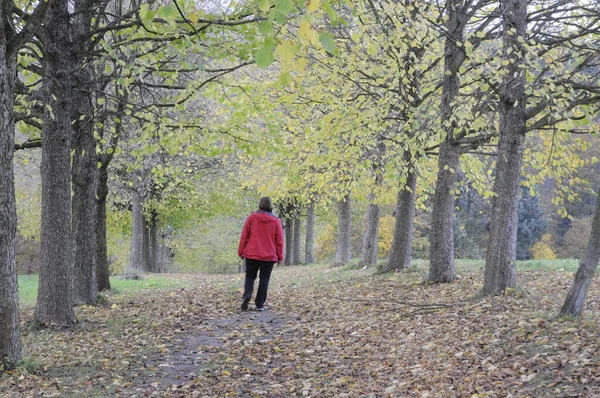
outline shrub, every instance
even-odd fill
[[[530,255],[529,249],[533,244],[539,240],[546,231],[548,223],[541,205],[537,196],[531,196],[528,188],[521,186],[521,197],[519,203],[518,228],[517,237],[517,260],[527,260]]]
[[[236,217],[221,216],[204,219],[176,232],[170,240],[170,246],[175,254],[173,268],[173,272],[194,273],[237,273],[241,262],[237,255],[238,243],[244,220]]]
[[[379,232],[378,251],[378,258],[386,258],[389,254],[391,249],[393,238],[395,223],[395,218],[391,215],[385,215],[380,220]]]
[[[583,218],[573,218],[571,222],[571,226],[564,236],[562,245],[558,253],[560,258],[575,258],[580,259],[585,253],[591,231],[591,224],[592,220],[590,216]]]
[[[552,249],[552,239],[551,234],[547,233],[542,236],[542,239],[534,244],[529,250],[532,259],[555,259],[556,255]]]
[[[467,233],[465,226],[459,222],[455,222],[454,227],[454,249],[456,258],[475,259],[479,259],[483,258],[483,253],[478,245]]]
[[[322,230],[318,235],[315,240],[315,255],[318,262],[322,262],[333,257],[335,255],[336,245],[336,231],[334,227],[330,224],[326,224]]]

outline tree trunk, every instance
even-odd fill
[[[372,203],[369,203],[366,218],[366,227],[363,239],[361,250],[360,266],[364,267],[365,266],[369,267],[377,264],[379,230],[380,214],[380,209],[379,205]],[[370,202],[374,199],[373,195],[370,195]]]
[[[152,267],[151,257],[150,226],[150,221],[144,213],[143,216],[143,228],[142,239],[143,243],[142,250],[142,261],[144,272],[153,272]]]
[[[306,225],[306,230],[305,253],[305,263],[310,264],[315,263],[314,250],[314,221],[315,217],[314,210],[314,203],[310,203],[307,208]]]
[[[439,168],[435,193],[433,199],[430,239],[430,267],[428,281],[435,283],[445,283],[452,282],[455,278],[454,249],[454,233],[453,228],[455,196],[457,181],[457,171],[459,167],[460,146],[448,140],[441,144],[438,164]]]
[[[597,200],[596,207],[593,219],[591,231],[585,255],[580,263],[572,285],[560,312],[560,315],[578,316],[582,313],[587,293],[597,269],[600,258],[600,191],[599,189]]]
[[[45,23],[44,48],[44,66],[43,89],[46,94],[46,103],[42,132],[42,154],[41,165],[42,199],[41,242],[39,284],[35,320],[39,325],[71,325],[76,322],[73,306],[71,258],[72,248],[70,237],[71,213],[71,188],[70,184],[71,168],[70,140],[73,135],[71,120],[72,88],[72,69],[75,62],[71,54],[72,45],[70,36],[68,2],[64,0],[58,0],[50,3]]]
[[[94,13],[93,3],[98,0],[79,0],[74,2],[73,27],[73,50],[77,70],[74,74],[76,86],[73,91],[73,112],[72,117],[74,132],[72,143],[73,158],[72,181],[73,185],[72,210],[73,275],[73,285],[74,303],[79,304],[91,304],[97,302],[98,290],[96,276],[95,253],[96,240],[95,234],[96,200],[97,160],[94,134],[93,91],[94,87],[90,63],[89,65],[87,47],[92,17]]]
[[[73,188],[72,209],[73,277],[73,285],[74,303],[79,304],[91,304],[97,301],[98,286],[97,286],[95,261],[96,245],[95,227],[96,223],[96,178],[97,172],[96,145],[93,129],[93,113],[90,95],[82,88],[73,91],[74,98],[73,103],[76,108],[71,120],[74,120],[74,138],[72,143],[73,155],[72,184]],[[89,72],[83,69],[78,72],[77,77],[80,83],[84,82],[89,84],[91,77]]]
[[[167,272],[171,269],[172,261],[174,255],[171,248],[166,244],[164,242],[166,237],[163,233],[162,238],[162,243],[160,243],[160,247],[159,251],[160,259],[158,263],[158,272],[163,273]]]
[[[132,232],[129,267],[125,275],[126,279],[139,279],[144,270],[143,257],[143,237],[145,225],[143,213],[143,198],[139,193],[135,192],[133,195],[132,208]]]
[[[16,53],[11,55],[4,34],[6,28],[4,25],[7,18],[4,14],[4,3],[0,0],[0,218],[1,222],[0,227],[0,368],[12,369],[21,358],[20,323],[18,287],[15,249],[17,217],[16,211],[13,160],[15,128],[13,87],[16,74]]]
[[[294,229],[293,226],[293,219],[290,215],[286,215],[285,222],[285,256],[284,265],[288,266],[293,264],[294,256],[294,246],[293,241],[294,243],[293,234]]]
[[[407,169],[407,177],[405,185],[399,191],[397,204],[395,225],[392,245],[388,262],[383,271],[388,272],[392,270],[398,270],[410,267],[414,227],[415,207],[415,194],[417,177],[416,172],[411,164]]]
[[[150,266],[151,272],[159,273],[160,249],[158,241],[158,216],[155,210],[151,211],[149,226],[150,244]]]
[[[293,239],[294,248],[293,249],[293,253],[294,257],[293,262],[294,265],[298,265],[302,263],[301,252],[301,243],[302,231],[301,233],[302,222],[301,218],[297,215],[296,215],[293,222],[294,226]]]
[[[95,229],[96,243],[95,254],[96,274],[98,291],[111,290],[109,275],[110,277],[107,255],[106,217],[106,200],[108,193],[108,170],[103,164],[98,171],[97,194],[96,213],[97,211]]]
[[[523,157],[526,129],[525,102],[525,50],[520,42],[525,40],[527,19],[527,0],[505,0],[500,3],[503,10],[504,56],[509,62],[501,89],[500,116],[500,136],[494,185],[495,196],[492,201],[491,228],[486,259],[483,294],[496,294],[516,285],[516,244],[518,221],[518,207],[522,161]]]
[[[336,250],[336,254],[334,266],[342,266],[348,263],[351,257],[351,206],[350,193],[343,199],[338,201],[338,226]]]
[[[435,283],[445,283],[453,281],[455,277],[453,225],[455,193],[459,167],[460,147],[455,141],[456,124],[453,120],[454,109],[453,102],[459,93],[460,81],[459,69],[465,59],[465,54],[461,47],[465,24],[463,19],[469,17],[463,11],[464,4],[462,0],[448,0],[446,9],[447,17],[445,24],[446,30],[449,34],[445,41],[444,58],[444,73],[441,103],[440,107],[442,128],[445,132],[445,139],[440,148],[438,160],[438,172],[436,188],[433,199],[432,216],[430,240],[430,267],[428,281]]]

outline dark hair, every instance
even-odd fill
[[[272,201],[270,197],[262,197],[259,202],[259,209],[265,211],[272,212],[273,208],[273,206]]]

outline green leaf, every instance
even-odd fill
[[[273,60],[273,51],[272,47],[265,45],[265,46],[258,50],[255,55],[255,61],[258,67],[261,68],[265,68],[272,64]]]
[[[285,14],[280,12],[276,12],[274,17],[277,22],[281,24],[285,24],[287,21],[287,14]]]
[[[273,49],[275,48],[277,44],[277,40],[273,37],[267,37],[264,42],[264,46]]]
[[[140,18],[142,21],[143,25],[147,26],[151,24],[155,14],[155,11],[154,11],[150,9],[148,4],[145,3],[140,6]]]
[[[291,4],[290,0],[276,0],[275,3],[276,10],[281,13],[285,15],[287,15],[291,10]]]
[[[333,55],[338,55],[338,49],[336,45],[332,35],[328,33],[321,33],[319,37],[319,41],[325,50],[329,53]]]
[[[283,86],[286,86],[290,84],[292,80],[291,77],[290,73],[284,73],[279,76],[278,83]]]
[[[166,20],[174,18],[178,13],[177,9],[173,6],[171,5],[167,5],[169,6],[162,6],[158,8],[157,13],[160,17],[166,19]]]
[[[273,27],[272,22],[268,21],[264,21],[259,24],[259,32],[262,34],[269,34],[272,30]]]

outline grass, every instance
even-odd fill
[[[544,270],[561,271],[575,272],[577,269],[579,264],[579,260],[575,259],[555,259],[551,260],[537,260],[517,261],[517,269],[530,270],[538,270],[542,271]]]
[[[110,280],[112,289],[110,294],[134,293],[149,290],[168,290],[184,288],[191,286],[192,282],[192,278],[186,278],[179,275],[145,275],[143,279],[139,280],[126,280],[118,276],[111,277]],[[19,296],[22,309],[34,307],[37,299],[38,283],[39,278],[36,273],[35,275],[19,275]]]
[[[37,298],[38,282],[38,274],[32,275],[19,275],[18,279],[19,289],[19,296],[20,302],[22,307],[34,307]]]
[[[143,280],[127,280],[117,276],[111,278],[112,291],[108,294],[122,294],[137,293],[148,290],[172,290],[190,287],[194,278],[187,278],[180,275],[153,275],[144,275]],[[284,283],[304,285],[313,283],[326,284],[334,280],[346,279],[351,271],[359,270],[358,259],[352,259],[349,265],[339,268],[333,268],[322,273],[315,273],[293,272],[286,276]],[[551,260],[539,260],[517,261],[517,270],[557,271],[576,272],[578,265],[578,259],[555,259]],[[22,308],[30,308],[35,306],[38,284],[38,275],[19,275],[19,292],[20,300]],[[476,269],[482,269],[486,265],[484,260],[461,259],[456,261],[456,266],[458,274]],[[412,271],[426,275],[428,268],[428,260],[414,259],[412,263]],[[301,267],[329,268],[328,264],[320,263]],[[236,277],[232,275],[235,280],[231,282],[231,289],[237,289],[238,282]],[[363,270],[368,274],[373,270]]]

